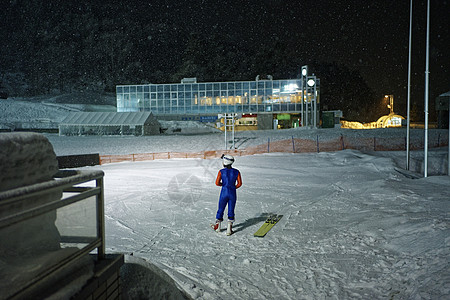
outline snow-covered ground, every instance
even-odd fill
[[[91,170],[100,169],[105,172],[106,251],[127,253],[127,263],[123,270],[124,299],[181,298],[183,294],[172,289],[175,284],[190,298],[201,299],[450,299],[450,208],[450,176],[442,176],[414,179],[403,175],[395,168],[404,167],[404,152],[363,152],[352,150],[335,152],[290,154],[274,153],[237,157],[235,165],[242,173],[243,185],[238,191],[235,232],[232,236],[214,232],[209,226],[214,220],[219,192],[214,181],[221,164],[219,159],[178,159],[115,163],[85,168]],[[224,134],[213,133],[204,135],[135,137],[63,137],[53,134],[46,134],[58,155],[94,153],[107,154],[122,154],[154,152],[219,150],[224,148]],[[405,136],[405,129],[371,130],[307,129],[235,133],[237,149],[264,144],[270,141],[297,138],[328,140],[340,135],[391,138]],[[0,102],[4,105],[19,105],[2,110],[2,119],[21,123],[29,117],[41,122],[44,117],[55,121],[68,107],[36,104],[36,111],[30,110],[28,101],[22,110],[20,103]],[[445,174],[448,158],[446,149],[432,149],[429,156],[434,163],[429,173]],[[263,239],[252,236],[271,213],[284,214],[281,220]],[[423,130],[412,130],[413,141],[423,136]],[[448,131],[430,131],[448,139]],[[424,155],[419,151],[411,153],[418,161]]]
[[[106,245],[109,252],[133,253],[132,263],[147,267],[151,276],[127,272],[124,281],[125,298],[150,298],[170,290],[168,282],[172,280],[188,295],[195,299],[425,299],[444,299],[450,297],[450,208],[450,176],[439,176],[417,179],[407,178],[395,169],[404,152],[363,153],[352,149],[338,152],[293,154],[274,153],[237,157],[235,165],[242,173],[243,185],[238,191],[235,232],[232,236],[214,232],[209,225],[214,221],[219,191],[213,182],[221,164],[219,159],[178,159],[116,163],[87,168],[104,170],[105,174]],[[205,148],[213,148],[210,135],[176,137],[170,149],[192,150],[193,144]],[[284,214],[281,220],[263,239],[252,236],[271,213]],[[137,152],[132,142],[141,138],[125,138],[128,145],[119,147],[120,151]],[[65,152],[59,137],[49,136],[58,154]],[[445,155],[446,149],[431,150],[430,156]],[[211,136],[218,140],[222,143],[223,135]],[[167,278],[156,285],[155,278]],[[78,137],[79,143],[87,139]],[[100,141],[117,139],[100,138]],[[150,152],[157,148],[149,147]]]
[[[70,108],[65,108],[51,105],[47,105],[38,101],[26,101],[22,99],[4,99],[0,101],[0,129],[29,128],[37,128],[35,127],[45,128],[49,126],[53,123],[62,121],[67,114],[71,111]],[[57,125],[51,126],[57,128]]]

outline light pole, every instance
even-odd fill
[[[406,148],[406,170],[410,170],[410,104],[411,76],[411,54],[412,32],[412,8],[413,0],[410,0],[410,15],[409,36],[409,46],[408,67],[408,81],[407,102],[407,127]]]
[[[427,0],[427,26],[426,33],[427,31],[426,38],[426,57],[425,80],[425,100],[424,98],[425,106],[425,129],[424,135],[425,133],[424,142],[424,177],[427,177],[428,161],[428,112],[429,90],[429,38],[430,16],[430,0]]]
[[[301,93],[301,118],[302,126],[305,126],[305,115],[304,103],[306,95],[306,79],[308,72],[308,66],[306,65],[301,67],[301,84],[302,88]]]
[[[313,127],[315,128],[317,124],[317,114],[316,95],[316,76],[308,76],[307,79],[307,84],[309,88],[309,91],[312,96],[311,97],[311,114],[313,114],[312,118]],[[313,106],[314,104],[314,108]]]
[[[392,95],[385,95],[386,102],[387,101],[389,101],[387,105],[387,106],[390,110],[390,114],[393,114],[394,112],[394,96]]]

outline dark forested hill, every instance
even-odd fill
[[[200,81],[252,80],[258,75],[272,75],[275,79],[299,77],[300,66],[307,64],[310,70],[321,79],[321,104],[327,109],[341,109],[350,119],[371,120],[388,111],[380,101],[384,94],[394,94],[401,114],[405,103],[408,47],[408,6],[387,0],[378,1],[374,4],[365,4],[356,0],[325,3],[310,0],[300,1],[261,0],[183,1],[154,0],[150,1],[24,0],[2,1],[0,12],[0,86],[6,87],[11,95],[34,95],[71,92],[85,89],[112,92],[116,84],[129,84],[177,82],[184,77],[197,77]],[[448,41],[448,18],[443,18],[448,3],[434,5],[434,36],[431,60],[435,79],[431,92],[432,99],[448,87],[448,69],[449,59],[445,60],[443,47]],[[423,59],[420,55],[420,68],[413,72],[413,100],[420,104],[423,100]],[[424,1],[418,4],[416,35],[418,41],[423,42]]]

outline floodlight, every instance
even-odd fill
[[[301,71],[302,76],[307,76],[308,70],[308,66],[306,65],[304,66],[302,66]]]

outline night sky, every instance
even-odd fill
[[[276,40],[287,47],[295,47],[299,56],[306,65],[312,61],[337,62],[359,72],[369,85],[381,99],[384,94],[394,94],[396,111],[406,115],[407,82],[408,68],[409,16],[410,1],[388,1],[384,0],[372,1],[351,0],[343,1],[297,1],[268,0],[264,1],[222,1],[220,5],[209,8],[205,0],[198,12],[196,8],[183,16],[187,24],[193,24],[205,32],[216,30],[223,33],[226,39],[244,40],[254,44],[254,48],[261,47],[270,40]],[[450,90],[450,46],[449,27],[450,11],[448,1],[433,1],[431,2],[430,45],[430,104],[440,94]],[[414,1],[413,6],[412,93],[412,101],[421,106],[424,102],[426,34],[426,1]],[[259,9],[248,9],[256,5]],[[252,15],[247,14],[252,10]]]
[[[99,4],[82,1],[44,1],[46,8],[38,22],[58,24],[58,20],[52,19],[52,10],[63,10],[78,14],[81,23],[91,22],[82,18],[95,19],[97,30],[110,30],[110,24],[120,31],[131,22],[142,29],[141,40],[142,50],[149,53],[142,64],[153,69],[153,74],[164,73],[187,61],[186,50],[194,34],[200,46],[192,47],[198,56],[207,58],[208,45],[220,39],[221,49],[215,49],[217,57],[223,56],[226,63],[232,62],[247,70],[246,78],[221,78],[221,74],[216,74],[215,79],[226,80],[254,80],[247,74],[272,74],[286,77],[297,77],[302,65],[313,65],[318,62],[343,65],[362,78],[381,101],[384,94],[394,94],[396,112],[406,116],[407,79],[408,69],[409,2],[388,0],[368,1],[355,0],[339,1],[232,0],[212,1],[103,1]],[[430,104],[433,105],[435,97],[450,90],[450,70],[449,3],[445,0],[431,0],[430,52]],[[421,0],[413,3],[412,102],[423,110],[425,75],[426,1]],[[22,21],[17,21],[18,15],[28,13],[19,9],[21,1],[7,1],[1,16],[0,24],[3,28],[2,38],[10,50],[16,48],[15,52],[20,58],[20,46],[12,44],[9,33],[26,28],[27,18],[22,16]],[[277,69],[290,64],[292,69],[285,73]],[[260,57],[259,63],[248,63],[253,56]],[[70,36],[77,36],[77,28],[70,28]],[[286,53],[286,61],[280,62],[280,54]],[[271,61],[272,53],[277,53],[277,61]],[[125,45],[121,45],[120,51],[128,51]],[[167,40],[171,40],[171,47],[167,47]],[[316,72],[317,77],[326,77]],[[45,35],[52,28],[46,28]],[[78,24],[72,20],[68,24]]]

